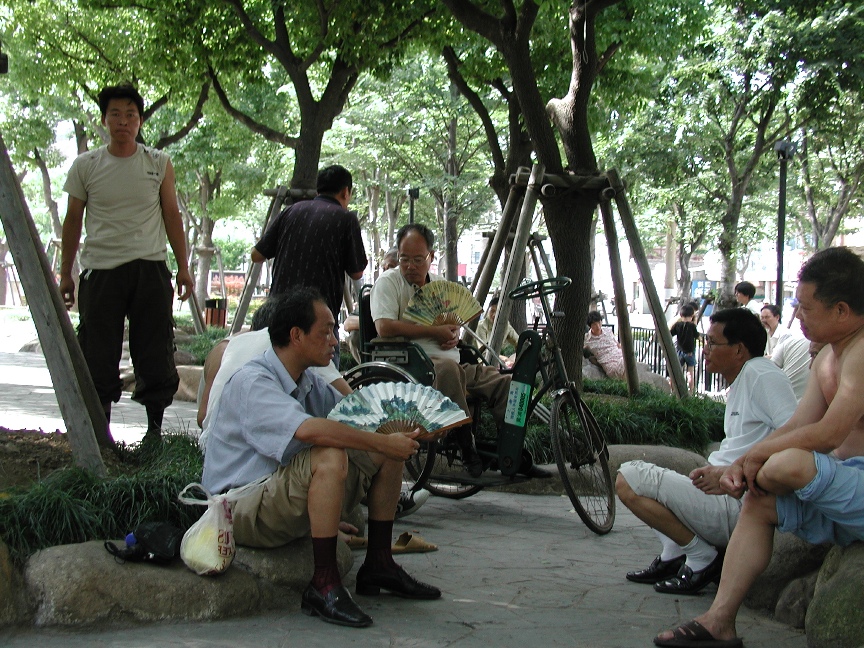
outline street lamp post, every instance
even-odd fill
[[[780,166],[778,209],[777,241],[776,245],[777,261],[776,296],[777,306],[782,309],[783,303],[783,258],[785,243],[786,192],[787,178],[787,163],[793,157],[796,150],[796,144],[788,140],[782,140],[775,143],[774,150],[777,154]]]
[[[415,200],[419,198],[419,188],[408,188],[407,193],[409,200],[409,223],[412,224],[414,223],[414,204]]]

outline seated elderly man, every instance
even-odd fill
[[[764,354],[767,334],[758,317],[748,310],[736,308],[714,312],[704,345],[706,371],[720,373],[729,384],[724,422],[725,437],[718,450],[709,455],[707,466],[692,471],[688,477],[655,465],[636,460],[621,465],[616,483],[618,494],[624,504],[655,531],[662,546],[661,552],[648,568],[626,574],[628,581],[654,584],[655,591],[676,594],[695,594],[719,577],[723,561],[723,553],[740,513],[741,502],[719,490],[718,482],[726,468],[752,446],[789,419],[797,404],[789,380]]]
[[[302,594],[301,611],[329,622],[361,628],[372,623],[341,584],[336,558],[338,524],[342,514],[353,509],[366,494],[369,513],[367,554],[356,578],[356,592],[362,595],[377,595],[382,588],[404,598],[439,599],[439,589],[416,581],[392,560],[391,543],[393,520],[400,489],[404,462],[418,451],[417,433],[383,435],[362,431],[324,418],[343,396],[307,368],[328,365],[334,354],[333,316],[323,296],[311,288],[293,290],[275,304],[269,331],[272,347],[237,371],[227,383],[213,413],[202,481],[206,488],[215,494],[260,480],[260,484],[235,502],[233,511],[234,533],[237,544],[264,548],[281,546],[295,539],[311,535],[315,568],[311,583]]]
[[[434,386],[461,407],[467,416],[471,415],[466,398],[466,393],[486,398],[495,421],[500,427],[505,414],[511,378],[494,367],[478,364],[460,364],[460,354],[456,347],[460,337],[460,327],[455,325],[426,326],[403,320],[403,314],[415,291],[432,281],[438,281],[444,278],[429,272],[434,255],[434,235],[425,225],[413,223],[404,226],[397,232],[398,267],[383,273],[373,287],[371,294],[371,314],[380,337],[405,337],[419,344],[433,361],[436,376]],[[463,456],[463,463],[471,476],[478,477],[484,469],[469,427],[464,427],[455,431]],[[530,464],[523,464],[524,473],[537,477],[548,477],[549,473]]]
[[[744,645],[736,630],[736,617],[747,591],[771,560],[775,529],[793,533],[811,543],[833,542],[841,546],[864,540],[864,399],[860,398],[864,390],[864,261],[847,248],[829,248],[813,255],[801,268],[796,293],[802,330],[811,341],[825,344],[814,361],[805,393],[789,421],[751,448],[728,468],[718,484],[733,497],[745,497],[742,510],[728,547],[717,594],[708,612],[654,638],[658,646],[724,646],[732,648]]]

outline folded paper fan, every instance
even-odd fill
[[[404,313],[405,319],[421,324],[432,326],[446,324],[463,326],[481,314],[482,308],[480,304],[466,287],[459,283],[448,281],[433,281],[425,285],[415,293],[409,302]]]
[[[382,382],[365,385],[342,399],[329,414],[327,418],[367,431],[388,434],[399,432],[410,432],[418,428],[422,429],[420,437],[436,436],[449,429],[471,422],[459,406],[434,388],[412,383]]]

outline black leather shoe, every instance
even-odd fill
[[[335,587],[326,594],[322,596],[319,591],[310,584],[302,594],[301,603],[301,612],[311,616],[320,616],[326,622],[353,627],[367,627],[373,623],[372,618],[365,614],[354,601],[348,591],[341,585]]]
[[[713,582],[719,582],[723,563],[724,555],[721,551],[709,565],[702,570],[695,572],[685,564],[680,569],[675,577],[655,583],[654,587],[655,591],[663,593],[691,595],[696,594],[709,584]]]
[[[396,571],[384,571],[374,572],[364,564],[358,571],[356,579],[356,591],[358,595],[373,596],[378,595],[381,589],[387,590],[394,595],[409,599],[421,599],[428,600],[440,598],[442,592],[437,588],[418,581],[409,575],[399,566]]]
[[[464,467],[470,476],[476,478],[481,476],[483,472],[482,460],[478,452],[472,444],[471,446],[462,447],[462,458]]]
[[[552,477],[553,473],[534,464],[527,468],[528,469],[522,468],[517,472],[528,477],[532,478],[547,479]]]
[[[626,573],[626,579],[637,583],[654,584],[676,575],[685,562],[686,556],[682,555],[668,561],[662,561],[660,555],[656,557],[649,567],[643,569]]]

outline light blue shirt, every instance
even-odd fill
[[[211,493],[222,493],[232,488],[244,485],[274,472],[282,465],[286,465],[298,453],[310,445],[294,438],[297,428],[306,420],[313,417],[325,417],[342,397],[340,393],[317,376],[305,370],[296,384],[271,348],[246,364],[232,376],[224,388],[210,426],[210,438],[205,456],[202,483]]]

